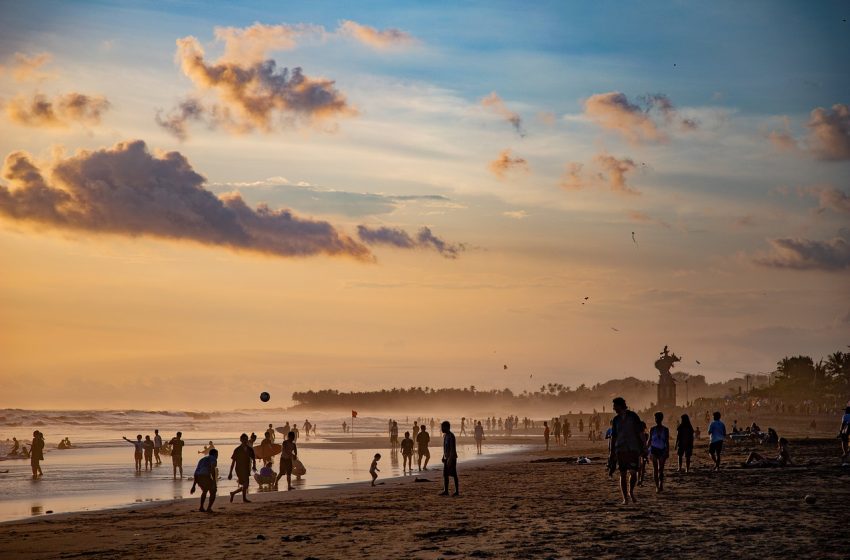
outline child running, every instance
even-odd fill
[[[381,457],[380,453],[376,453],[371,464],[369,472],[372,478],[371,485],[373,488],[376,484],[375,482],[378,477],[377,472],[381,472],[377,465]]]
[[[650,449],[650,456],[653,467],[653,476],[657,494],[663,491],[664,473],[664,467],[669,455],[669,429],[662,424],[664,416],[660,411],[654,414],[656,425],[651,428],[649,441]]]
[[[216,471],[218,451],[213,448],[208,455],[201,458],[198,463],[194,475],[194,482],[189,494],[194,494],[196,489],[196,485],[201,487],[202,492],[200,500],[200,506],[199,511],[203,512],[212,513],[213,511],[212,507],[216,497],[217,488]],[[208,493],[209,495],[209,502],[206,510],[204,504]]]

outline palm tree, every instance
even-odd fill
[[[844,385],[850,385],[850,352],[846,352],[837,351],[828,356],[825,364],[826,372],[835,382]]]

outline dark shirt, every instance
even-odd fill
[[[216,459],[208,455],[199,460],[194,475],[199,476],[203,476],[204,475],[208,476],[214,473],[214,470],[217,464]]]
[[[426,432],[421,432],[416,435],[416,440],[418,444],[419,448],[427,448],[430,441],[430,435]]]
[[[235,469],[239,472],[243,472],[250,471],[251,467],[255,462],[255,454],[253,448],[247,445],[239,445],[234,451],[231,458],[235,463]]]
[[[444,450],[444,458],[448,461],[455,460],[457,459],[456,440],[455,435],[451,432],[447,432],[444,436],[443,448]]]
[[[182,450],[185,443],[182,439],[175,438],[170,441],[172,448],[171,457],[182,457]]]
[[[680,424],[677,429],[677,444],[678,448],[686,448],[693,447],[694,439],[694,430],[692,426],[688,425]]]
[[[618,415],[613,418],[612,431],[613,447],[615,451],[643,452],[644,448],[644,438],[641,427],[641,420],[637,414],[631,410],[627,410],[622,416]]]

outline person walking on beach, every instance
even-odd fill
[[[276,436],[274,428],[272,423],[270,423],[268,427],[268,437],[270,441],[270,442],[274,443]]]
[[[396,451],[399,445],[398,438],[398,426],[397,422],[393,420],[390,427],[390,435],[391,451]]]
[[[615,460],[619,473],[620,487],[623,503],[628,504],[630,498],[636,504],[634,492],[637,481],[639,465],[644,449],[644,440],[641,426],[642,422],[636,413],[628,409],[625,401],[621,396],[612,400],[616,415],[612,422],[611,436],[612,464]]]
[[[653,476],[657,494],[663,491],[664,475],[664,468],[666,461],[669,457],[669,428],[663,425],[664,414],[659,411],[654,414],[656,425],[650,429],[649,439],[650,453],[653,469]]]
[[[288,432],[286,440],[282,443],[282,448],[279,473],[275,481],[276,488],[281,477],[286,476],[287,482],[287,490],[293,490],[291,483],[291,478],[294,466],[294,459],[297,458],[297,446],[295,442],[295,436],[294,432]]]
[[[233,502],[234,496],[241,491],[244,504],[250,502],[247,497],[251,471],[256,472],[256,457],[253,449],[249,444],[249,439],[247,434],[243,433],[240,437],[240,445],[235,448],[231,457],[232,461],[228,478],[228,480],[232,480],[234,467],[236,471],[238,486],[236,490],[230,492],[230,501]]]
[[[556,445],[560,446],[561,438],[561,423],[559,419],[555,417],[553,424],[554,437]]]
[[[429,448],[430,436],[426,429],[424,422],[420,427],[420,432],[416,435],[416,439],[418,451],[418,465],[419,471],[426,470],[430,459],[430,452]],[[424,468],[422,463],[424,457]]]
[[[482,453],[482,444],[484,437],[484,431],[483,426],[480,419],[475,426],[474,431],[474,437],[476,445],[477,453],[480,454]]]
[[[543,434],[545,443],[545,450],[548,451],[549,449],[550,429],[548,425],[548,421],[544,421],[544,430]]]
[[[412,474],[412,461],[414,442],[410,436],[410,432],[405,432],[404,438],[401,442],[401,450],[403,461],[403,473],[408,472],[408,469]]]
[[[677,433],[675,445],[678,457],[678,471],[682,473],[682,460],[684,455],[686,465],[685,472],[690,472],[691,459],[693,450],[695,433],[688,414],[681,415],[681,422],[677,429]]]
[[[212,449],[208,454],[200,459],[194,472],[194,482],[189,494],[194,494],[197,485],[202,489],[199,511],[209,513],[213,512],[212,506],[216,498],[217,488],[216,471],[218,454],[218,450]],[[208,493],[209,495],[209,502],[206,510],[204,504]]]
[[[713,414],[714,421],[709,426],[708,431],[710,438],[709,453],[714,462],[713,471],[720,471],[721,457],[724,441],[726,437],[726,428],[724,423],[720,419],[722,414],[716,410]]]
[[[44,475],[39,463],[44,459],[43,451],[45,443],[43,434],[37,430],[33,432],[33,438],[30,450],[30,456],[33,480],[40,478]]]
[[[153,464],[153,457],[154,443],[151,439],[149,435],[146,435],[143,443],[143,447],[145,464],[145,470],[152,470]]]
[[[155,429],[154,444],[154,454],[157,466],[161,464],[160,451],[163,445],[162,438],[160,434],[158,429]]]
[[[135,469],[139,473],[141,470],[142,461],[143,455],[143,448],[142,435],[138,433],[136,442],[134,441],[122,436],[123,439],[135,447],[134,453]]]
[[[453,496],[459,496],[459,482],[457,470],[457,461],[458,457],[457,452],[455,435],[450,431],[451,426],[449,421],[443,421],[441,424],[441,430],[444,435],[443,448],[443,456],[442,460],[444,464],[443,470],[444,490],[440,495],[445,496],[449,496],[449,478],[454,478],[455,490]]]
[[[376,453],[371,463],[369,472],[372,478],[371,482],[371,486],[376,486],[376,481],[378,477],[377,472],[381,472],[377,465],[381,457],[380,453]]]
[[[170,440],[169,444],[171,448],[171,456],[173,468],[173,478],[177,478],[177,471],[179,470],[181,480],[183,478],[182,457],[182,453],[185,442],[181,439],[182,435],[182,432],[177,432],[174,438]]]

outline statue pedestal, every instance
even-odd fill
[[[672,376],[668,373],[661,375],[658,382],[657,401],[657,406],[662,409],[665,408],[672,408],[676,407],[676,383]]]

